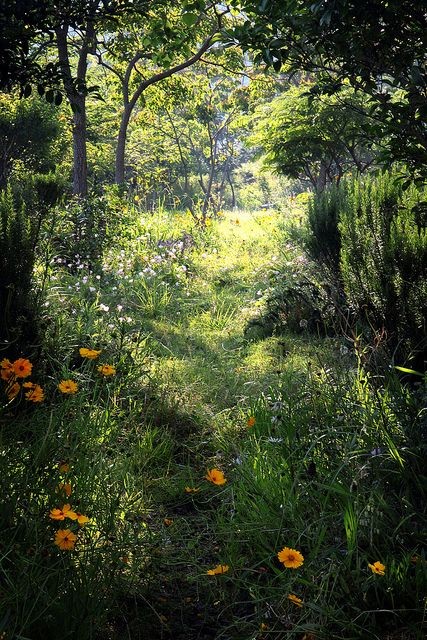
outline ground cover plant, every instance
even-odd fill
[[[133,227],[112,240],[95,267],[85,262],[85,255],[52,254],[44,315],[44,346],[13,360],[4,350],[1,365],[2,391],[2,603],[1,630],[5,638],[57,638],[59,620],[61,636],[85,638],[355,638],[422,638],[426,560],[422,537],[423,439],[422,383],[415,395],[394,376],[386,383],[362,369],[362,355],[338,338],[314,338],[307,332],[267,335],[250,334],[251,322],[260,313],[277,274],[287,269],[289,279],[301,269],[301,255],[290,256],[276,212],[225,214],[200,231],[191,214],[143,213],[124,200],[120,205],[123,219],[132,211]]]

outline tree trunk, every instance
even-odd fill
[[[123,185],[125,181],[125,155],[127,132],[131,114],[134,105],[130,103],[124,107],[122,115],[120,127],[117,141],[115,165],[115,183],[119,185]]]
[[[81,94],[76,96],[70,102],[73,106],[73,194],[82,197],[86,197],[88,192],[88,179],[87,156],[86,140],[87,128],[87,122],[85,96]]]

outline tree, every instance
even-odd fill
[[[361,144],[361,135],[369,130],[368,119],[363,106],[366,98],[349,87],[332,96],[325,95],[317,96],[315,101],[310,100],[309,93],[312,83],[303,82],[298,86],[291,87],[268,104],[260,105],[254,115],[254,132],[250,139],[251,143],[260,147],[264,155],[266,165],[288,177],[307,180],[317,193],[323,191],[327,183],[334,181],[339,182],[345,172],[355,169],[362,174],[371,164],[373,159],[368,138]]]
[[[427,19],[424,0],[311,0],[245,0],[237,1],[231,3],[243,12],[245,19],[228,34],[229,42],[238,42],[243,48],[255,51],[255,59],[279,70],[284,62],[293,70],[305,70],[316,75],[316,84],[312,91],[337,93],[346,81],[369,96],[370,116],[376,124],[378,138],[387,137],[387,146],[382,158],[389,163],[396,161],[405,162],[413,175],[425,176],[427,163],[427,139],[425,123],[427,119],[427,72],[425,63]]]
[[[122,110],[116,150],[115,173],[115,182],[122,185],[125,180],[125,153],[127,133],[132,113],[148,87],[164,80],[194,65],[214,44],[214,37],[220,30],[225,10],[218,10],[214,4],[196,13],[191,13],[164,2],[154,3],[147,19],[142,23],[134,13],[131,20],[123,21],[114,34],[108,33],[97,43],[97,52],[98,62],[118,77],[122,98]]]

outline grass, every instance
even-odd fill
[[[61,256],[53,259],[45,310],[43,346],[30,355],[34,363],[32,379],[44,387],[45,401],[39,404],[26,401],[23,389],[11,403],[5,398],[1,415],[0,466],[4,505],[0,517],[2,536],[0,632],[7,638],[154,639],[280,639],[422,638],[426,576],[426,558],[423,537],[423,385],[414,393],[394,379],[386,383],[367,374],[353,355],[340,353],[340,338],[316,338],[306,332],[271,335],[247,330],[253,320],[262,317],[263,302],[281,272],[289,281],[302,264],[290,257],[277,214],[235,212],[213,223],[203,232],[194,227],[191,217],[161,212],[137,217],[114,235],[98,269],[64,267]],[[72,520],[52,521],[49,512],[67,503],[91,519],[83,528]],[[302,552],[305,561],[298,569],[286,568],[276,556],[285,546]],[[55,531],[66,526],[78,536],[74,550],[62,551],[54,543]],[[78,383],[78,393],[64,397],[56,385],[64,378]],[[216,486],[205,479],[209,468],[223,471],[227,483]],[[98,358],[90,361],[78,355],[80,346],[102,351]],[[106,378],[97,369],[102,364],[114,365],[117,374]],[[373,574],[368,565],[378,561],[386,566],[384,575]],[[229,566],[224,574],[208,575],[207,571],[221,565]],[[71,496],[57,486],[71,484]],[[287,596],[301,598],[302,608]]]

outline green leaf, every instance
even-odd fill
[[[198,15],[194,13],[189,12],[183,14],[182,17],[183,22],[188,26],[190,26],[194,25],[197,21],[199,16]]]

